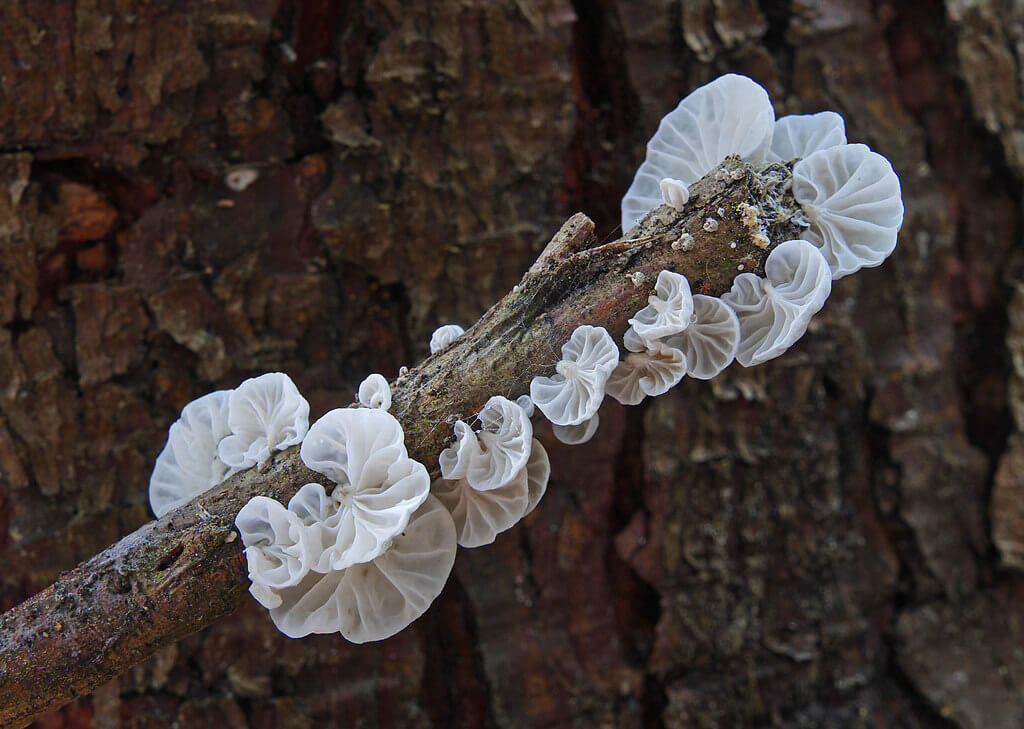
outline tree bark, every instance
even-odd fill
[[[805,339],[779,360],[748,370],[734,366],[710,383],[690,381],[636,409],[605,405],[594,442],[569,449],[538,428],[554,467],[549,493],[532,517],[485,549],[461,551],[447,591],[414,627],[379,645],[353,646],[332,635],[289,642],[251,601],[40,722],[39,727],[302,727],[359,722],[371,727],[883,727],[887,729],[1017,729],[1024,724],[1021,476],[1024,425],[1020,276],[1023,11],[1003,0],[964,2],[561,0],[430,3],[220,0],[181,3],[7,2],[0,11],[0,344],[0,608],[19,605],[150,520],[144,485],[171,423],[188,400],[267,370],[287,371],[310,400],[314,416],[352,400],[354,387],[370,371],[389,376],[425,357],[429,332],[440,323],[472,323],[517,283],[563,218],[582,209],[596,222],[595,242],[615,241],[619,201],[661,116],[693,88],[728,70],[748,74],[767,87],[780,115],[833,109],[844,116],[850,141],[864,141],[894,161],[908,211],[897,252],[884,266],[840,280]],[[237,543],[226,543],[228,506],[166,572],[213,544],[224,563],[210,593],[235,597],[202,610],[195,629],[245,595]],[[409,423],[447,416],[403,397],[395,399]],[[140,610],[144,591],[109,595],[116,610]],[[148,623],[99,614],[119,638]],[[469,382],[459,409],[478,408],[484,386]],[[163,572],[140,570],[128,584],[156,589]],[[446,428],[416,434],[432,450]]]

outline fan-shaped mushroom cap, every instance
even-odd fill
[[[429,345],[431,354],[442,351],[448,347],[459,337],[466,331],[459,325],[451,324],[442,326],[435,330],[432,334]]]
[[[695,183],[728,156],[735,154],[752,163],[763,163],[772,137],[774,111],[765,90],[749,78],[728,73],[695,90],[681,101],[677,108],[665,116],[647,146],[647,154],[622,202],[622,229],[625,234],[651,210],[661,204],[660,181],[665,178],[674,178],[689,186]]]
[[[232,433],[219,442],[218,451],[220,459],[234,470],[241,470],[268,460],[272,452],[284,449],[301,442],[308,429],[309,406],[289,377],[283,373],[267,373],[245,381],[230,394],[228,404],[228,423]]]
[[[655,287],[655,293],[648,297],[648,305],[639,311],[628,321],[636,335],[648,342],[683,331],[689,325],[693,310],[693,299],[688,281],[684,275],[663,269],[658,275]]]
[[[550,475],[550,461],[545,449],[538,439],[533,439],[530,457],[527,464],[528,504],[524,517],[533,511],[545,493]]]
[[[530,396],[534,403],[551,422],[560,425],[576,425],[592,417],[597,411],[603,398],[607,378],[618,362],[618,350],[605,328],[585,325],[576,328],[570,338],[562,347],[562,359],[556,366],[556,374],[552,377],[536,377],[531,381]]]
[[[624,334],[623,341],[623,345],[626,350],[630,352],[641,352],[645,351],[647,344],[636,332],[632,326],[629,326]]]
[[[740,339],[740,324],[734,311],[720,299],[699,294],[694,296],[694,314],[690,326],[682,332],[664,339],[664,344],[682,351],[686,358],[688,376],[703,380],[711,379],[725,369],[735,358]]]
[[[441,451],[439,458],[439,464],[443,478],[456,480],[466,477],[471,459],[480,454],[479,440],[469,425],[459,419],[454,426],[456,441],[454,445]]]
[[[237,514],[235,523],[244,544],[250,580],[254,583],[276,590],[298,584],[308,573],[316,557],[311,551],[306,539],[305,531],[297,516],[274,499],[256,495]]]
[[[802,336],[812,315],[822,307],[831,290],[831,277],[827,262],[814,245],[804,240],[790,240],[779,245],[770,253],[765,264],[766,280],[749,273],[737,276],[730,291],[723,294],[722,299],[737,315],[740,327],[740,341],[736,359],[744,366],[749,367],[764,362],[780,355]]]
[[[576,445],[585,443],[592,439],[598,429],[600,421],[600,417],[599,413],[595,413],[592,417],[580,424],[565,426],[554,424],[551,427],[553,435],[561,442],[568,445]]]
[[[511,480],[499,488],[482,491],[473,488],[465,478],[455,481],[439,479],[432,484],[432,492],[451,514],[455,525],[458,545],[467,548],[474,548],[493,543],[498,534],[509,529],[516,524],[525,513],[529,502],[526,469],[524,468]]]
[[[397,420],[382,409],[334,409],[313,424],[300,449],[300,457],[307,467],[326,476],[337,484],[330,495],[338,504],[338,510],[322,525],[334,538],[323,537],[325,548],[317,569],[341,570],[352,564],[370,561],[386,549],[388,542],[404,529],[411,515],[425,499],[429,491],[429,477],[423,465],[409,458],[404,445],[404,434]]]
[[[532,423],[524,410],[515,403],[501,396],[494,396],[489,399],[479,415],[483,428],[477,435],[482,450],[471,458],[466,477],[472,487],[478,490],[487,490],[498,488],[511,480],[526,464],[529,457],[533,433]]]
[[[391,404],[391,390],[388,382],[381,374],[375,373],[370,375],[361,382],[358,389],[358,401],[363,406],[387,411]]]
[[[793,193],[810,223],[810,227],[802,236],[820,248],[831,269],[833,278],[840,278],[864,267],[877,266],[894,251],[904,214],[900,182],[889,160],[861,144],[851,144],[817,151],[797,163],[793,169]]]
[[[637,405],[647,396],[656,396],[666,392],[683,378],[687,370],[687,359],[682,351],[657,341],[649,342],[647,349],[641,353],[630,353],[617,366],[607,383],[607,393],[621,403],[627,405]]]
[[[171,425],[166,445],[158,456],[149,484],[149,496],[151,507],[158,518],[189,501],[223,480],[228,474],[228,466],[218,458],[217,444],[231,432],[228,423],[228,407],[229,389],[210,393],[193,401],[185,406],[178,421]]]
[[[666,204],[680,211],[689,200],[689,190],[687,185],[679,180],[669,178],[661,179],[660,186],[663,199]]]
[[[339,632],[351,642],[360,643],[384,639],[400,631],[421,615],[440,593],[450,573],[455,558],[456,544],[455,528],[450,515],[436,498],[427,497],[400,534],[396,535],[387,549],[373,560],[323,574],[311,572],[297,585],[277,591],[282,604],[270,610],[271,618],[280,631],[291,638]]]
[[[805,158],[819,150],[846,144],[844,119],[836,112],[826,111],[820,113],[805,115],[787,115],[776,120],[771,144],[767,154],[767,162],[787,162],[800,158]]]
[[[511,528],[535,507],[544,493],[550,471],[550,463],[542,445],[534,438],[529,460],[524,468],[519,471],[512,480],[498,488],[482,491],[473,488],[467,479],[452,480],[438,479],[432,484],[431,491],[451,513],[455,526],[459,545],[470,549],[492,543],[498,534]]]

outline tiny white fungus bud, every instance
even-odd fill
[[[259,171],[253,168],[238,168],[227,173],[224,178],[225,185],[230,189],[236,192],[241,192],[245,190],[259,178]]]
[[[738,180],[746,176],[746,171],[742,168],[737,168],[732,171],[730,175],[733,180]]]
[[[718,220],[710,217],[705,220],[703,225],[703,229],[708,232],[713,232],[717,230],[719,226]]]
[[[665,203],[677,210],[683,209],[690,196],[689,190],[686,184],[679,180],[671,178],[663,178],[660,183],[660,189]]]
[[[646,278],[645,274],[641,271],[637,271],[631,274],[627,274],[626,277],[628,279],[632,282],[634,286],[638,288],[643,285]]]
[[[729,245],[731,249],[736,249],[737,247],[737,243],[734,241],[729,244]]]
[[[725,210],[723,207],[719,207],[718,209],[717,207],[717,213],[720,217],[724,217],[725,215]]]
[[[738,264],[737,269],[739,271],[743,271],[745,267],[744,264]]]

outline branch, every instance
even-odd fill
[[[603,326],[620,342],[632,314],[644,306],[658,273],[667,268],[686,275],[694,292],[718,296],[729,289],[738,269],[763,273],[763,234],[776,242],[797,236],[790,219],[797,206],[789,193],[790,170],[779,164],[758,172],[736,159],[729,159],[692,187],[690,201],[681,212],[663,205],[650,213],[630,237],[595,246],[592,222],[580,213],[568,219],[518,285],[446,351],[433,355],[392,383],[392,412],[404,428],[408,453],[436,473],[439,452],[450,442],[454,419],[473,416],[494,393],[513,398],[527,392],[532,377],[552,374],[563,344],[579,324]],[[321,478],[302,464],[295,446],[276,455],[266,467],[242,472],[156,522],[151,522],[63,576],[56,583],[0,617],[0,726],[16,728],[116,677],[158,650],[216,621],[249,597],[245,558],[233,522],[238,511],[256,494],[286,502],[301,485]],[[684,232],[692,236],[692,244],[677,244]]]

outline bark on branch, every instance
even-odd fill
[[[597,247],[591,221],[579,213],[566,222],[520,283],[447,351],[432,356],[393,383],[393,413],[404,427],[408,452],[436,474],[438,454],[450,441],[454,419],[471,417],[495,393],[513,398],[528,391],[531,378],[552,373],[562,345],[579,324],[603,325],[619,343],[633,313],[644,306],[658,273],[667,268],[686,275],[694,292],[719,295],[728,290],[738,270],[761,272],[768,250],[758,246],[757,233],[766,234],[775,243],[795,236],[789,169],[778,164],[758,173],[739,160],[729,159],[693,187],[686,209],[657,208],[627,237]],[[302,484],[323,479],[302,464],[296,447],[278,454],[264,469],[243,472],[158,521],[151,522],[63,576],[56,583],[0,617],[0,725],[17,728],[112,679],[161,648],[216,621],[249,597],[245,559],[232,521],[251,496],[264,495],[286,502]],[[678,243],[684,232],[692,236],[692,245]]]

